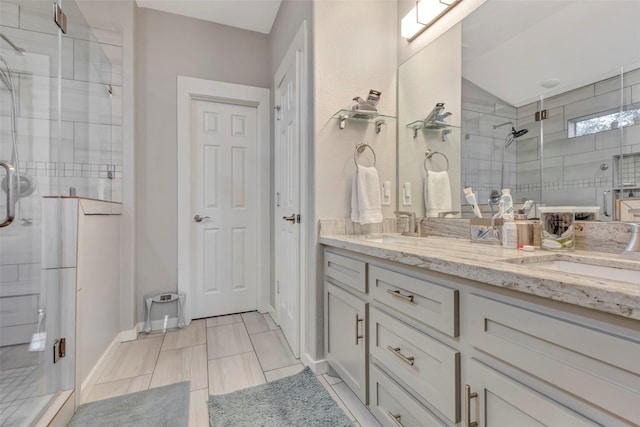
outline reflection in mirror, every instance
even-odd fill
[[[450,163],[451,194],[464,217],[473,216],[461,189],[467,185],[472,187],[485,211],[489,199],[503,188],[510,188],[515,202],[531,199],[545,205],[575,205],[599,220],[640,220],[628,212],[640,206],[640,125],[640,53],[638,49],[636,25],[640,20],[640,2],[616,0],[585,1],[489,0],[455,27],[403,64],[399,70],[399,170],[399,209],[407,210],[402,197],[403,184],[410,181],[412,187],[423,188],[416,172],[424,158],[419,149],[446,150]],[[435,102],[445,102],[453,118],[461,118],[462,133],[448,135],[444,142],[436,138],[423,138],[421,146],[403,126],[425,114]],[[455,91],[449,92],[429,68],[439,68],[439,75],[457,75],[460,80],[461,103],[459,112],[453,108]],[[461,52],[460,70],[442,61],[457,50]],[[425,214],[418,198],[412,205],[421,216]],[[423,79],[416,78],[418,67],[427,67]],[[536,122],[536,113],[546,115],[546,119]],[[412,96],[415,100],[407,103],[403,96]],[[451,159],[457,149],[461,157]],[[460,34],[459,42],[451,33]]]
[[[460,188],[460,162],[461,82],[460,77],[461,63],[460,48],[462,27],[458,24],[453,28],[423,49],[400,67],[398,87],[399,145],[398,156],[398,210],[415,212],[418,217],[443,217],[460,216],[460,198],[457,192]],[[442,103],[444,110],[434,107]]]

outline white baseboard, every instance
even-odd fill
[[[328,366],[326,359],[315,360],[310,357],[308,353],[304,353],[301,358],[302,361],[305,366],[309,366],[312,371],[316,375],[327,373]]]
[[[96,364],[81,384],[81,389],[75,392],[79,392],[80,402],[78,403],[84,403],[103,371],[107,361],[112,357],[121,341],[122,343],[121,333],[119,333],[110,344],[105,351]]]
[[[124,342],[136,340],[138,335],[139,329],[139,325],[136,325],[135,327],[129,330],[121,331],[120,334],[121,342]]]

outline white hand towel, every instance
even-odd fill
[[[354,176],[352,187],[352,212],[351,217],[353,221],[361,224],[378,223],[382,222],[381,196],[381,192],[378,173],[375,167],[367,167],[359,166]]]
[[[358,207],[358,195],[357,191],[358,181],[358,175],[357,170],[354,173],[352,181],[351,207],[351,222],[358,223],[360,219],[360,215]]]
[[[437,217],[440,212],[452,211],[452,201],[450,183],[448,172],[446,171],[437,172],[429,171],[425,178],[425,183],[424,187],[425,191],[425,200],[426,216],[432,218]]]

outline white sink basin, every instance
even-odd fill
[[[640,285],[640,263],[636,268],[616,266],[614,267],[592,264],[587,261],[581,260],[533,260],[529,261],[524,261],[525,265],[537,268],[581,275],[606,280],[612,280],[632,283]]]

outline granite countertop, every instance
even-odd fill
[[[346,249],[357,253],[463,278],[592,309],[633,319],[640,320],[640,261],[622,259],[619,255],[589,251],[557,252],[544,251],[537,248],[532,252],[510,249],[504,249],[500,246],[472,243],[463,239],[430,236],[422,238],[385,234],[356,236],[350,235],[320,236],[319,243],[329,246]],[[532,257],[539,261],[570,260],[608,267],[617,267],[638,271],[637,278],[632,279],[634,283],[614,279],[602,279],[583,275],[543,269],[527,263]]]

